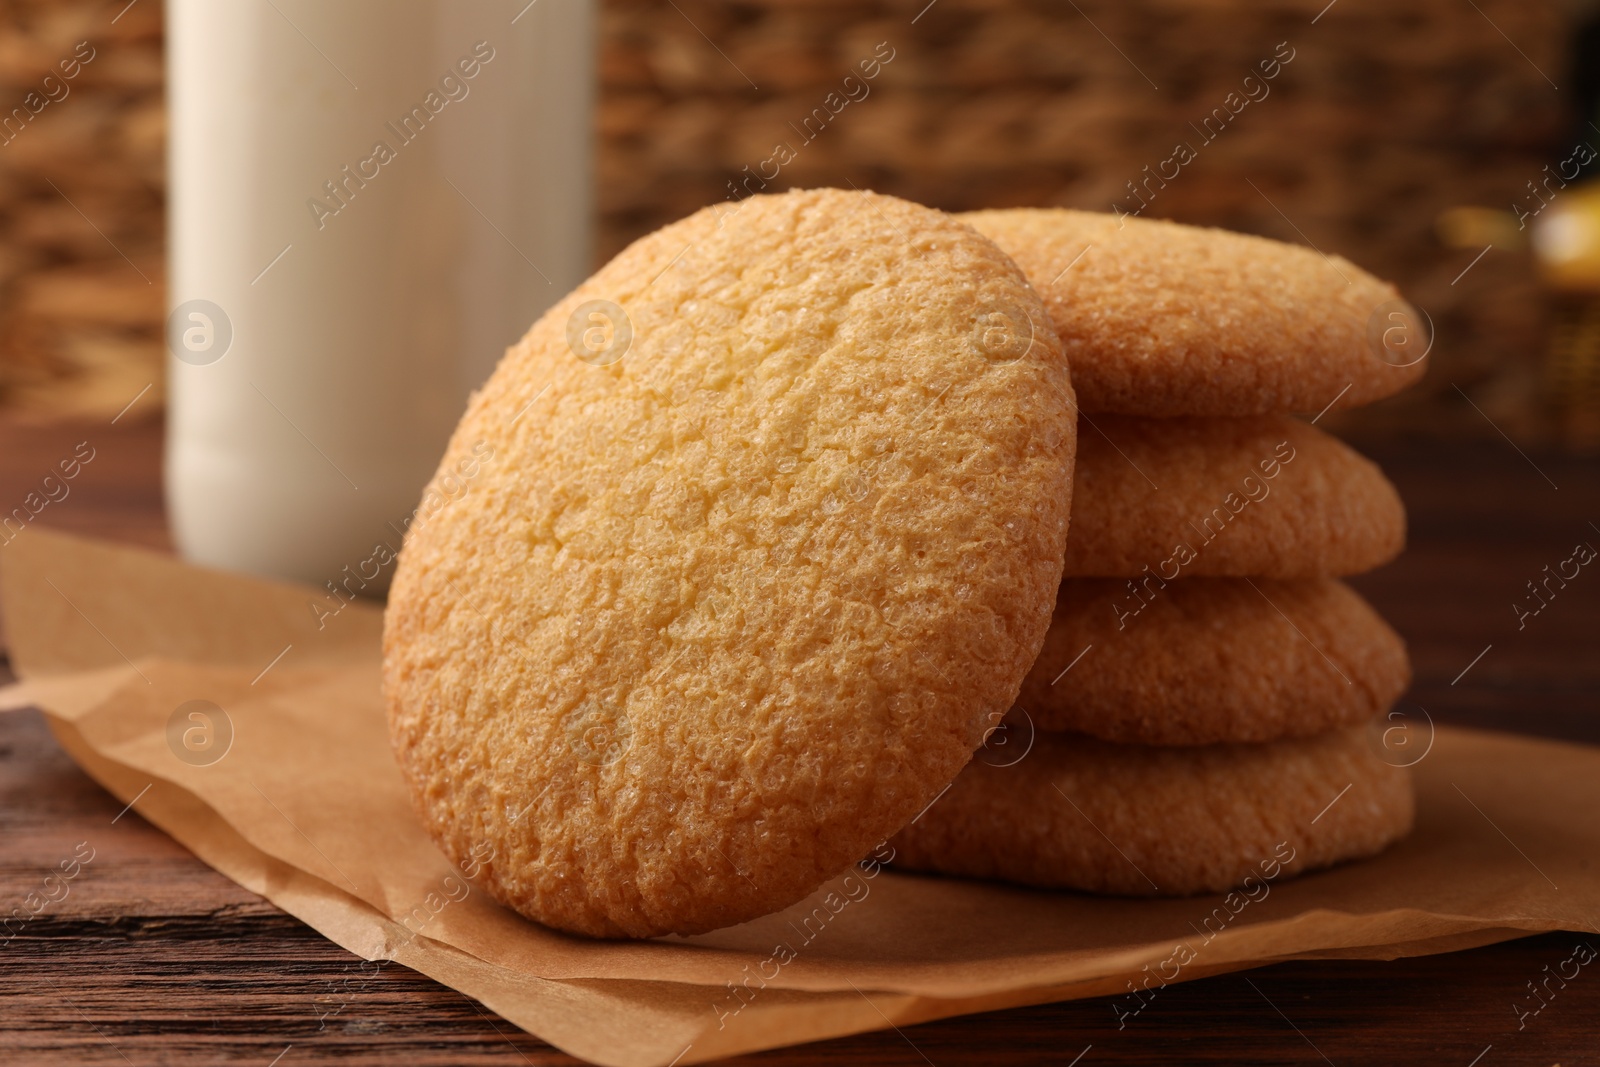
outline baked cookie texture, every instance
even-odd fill
[[[1200,577],[1144,586],[1117,579],[1067,579],[1062,583],[1053,621],[1038,659],[1024,682],[1018,702],[1040,730],[1081,732],[1108,741],[1155,745],[1206,745],[1221,742],[1257,742],[1309,735],[1368,721],[1387,711],[1411,683],[1410,665],[1402,639],[1353,589],[1338,580],[1323,578],[1289,580]]]
[[[1067,352],[1083,410],[1153,416],[1229,416],[1356,407],[1393,394],[1421,377],[1425,369],[1426,328],[1416,311],[1399,299],[1398,290],[1340,257],[1260,237],[1169,222],[1063,209],[1010,209],[973,212],[959,216],[993,239],[1020,265],[1043,297]]]
[[[1281,414],[1234,419],[1101,417],[1082,420],[1065,575],[1100,577],[1256,576],[1288,578],[1361,573],[1393,560],[1405,546],[1405,512],[1397,492],[1378,467],[1335,438],[1302,421]]]
[[[952,780],[1012,701],[1043,640],[1059,585],[1070,506],[1075,407],[1066,362],[1038,298],[1011,260],[983,236],[944,214],[888,197],[818,189],[710,208],[638,241],[541,317],[473,398],[434,479],[438,487],[478,460],[466,491],[407,538],[386,611],[384,689],[395,753],[423,821],[452,861],[492,848],[484,883],[500,901],[551,927],[599,937],[690,934],[747,920],[794,903],[889,837]]]
[[[1290,875],[1377,853],[1409,832],[1415,811],[1409,770],[1381,761],[1364,725],[1312,737],[1259,744],[1171,748],[1114,744],[1076,735],[1039,733],[1029,755],[1009,767],[973,761],[944,796],[892,840],[898,866],[958,875],[1002,879],[1029,885],[1138,896],[1178,896],[1227,890],[1270,868],[1275,876]]]

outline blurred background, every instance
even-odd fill
[[[730,195],[731,181],[757,184],[780,142],[792,151],[766,189],[826,185],[874,189],[951,210],[1022,204],[1102,209],[1136,206],[1128,186],[1189,141],[1199,157],[1159,191],[1143,214],[1257,233],[1342,254],[1399,286],[1430,315],[1437,334],[1426,381],[1403,397],[1345,416],[1338,428],[1351,437],[1510,438],[1534,448],[1600,448],[1600,323],[1582,271],[1543,269],[1528,236],[1540,211],[1586,203],[1578,169],[1594,170],[1596,62],[1593,6],[1528,0],[1076,0],[738,0],[601,0],[597,133],[597,265],[642,233]],[[157,382],[130,418],[157,416],[164,361],[164,104],[161,0],[0,0],[0,417],[26,421],[113,416],[147,383]],[[93,51],[63,96],[34,111],[45,75],[84,41]],[[844,77],[876,55],[882,70],[845,102]],[[1274,59],[1280,69],[1240,110],[1244,79]],[[1203,120],[1226,106],[1227,125],[1203,134]]]

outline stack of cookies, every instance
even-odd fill
[[[1405,517],[1398,495],[1376,466],[1292,412],[1319,414],[1387,396],[1420,376],[1423,341],[1414,312],[1386,285],[1346,261],[1307,249],[1227,232],[1063,210],[1008,210],[964,216],[1014,258],[1043,297],[1069,358],[1080,406],[1079,445],[1065,575],[1046,642],[1004,727],[1007,744],[980,753],[942,798],[893,839],[901,864],[922,869],[1111,893],[1179,895],[1224,889],[1377,852],[1409,831],[1414,808],[1405,759],[1385,750],[1381,719],[1410,683],[1409,663],[1401,639],[1342,578],[1387,563],[1403,548]]]
[[[1405,831],[1412,815],[1408,781],[1369,747],[1365,725],[1407,685],[1401,642],[1338,577],[1384,562],[1401,549],[1404,514],[1376,468],[1291,413],[1369,401],[1416,376],[1367,342],[1371,317],[1408,314],[1391,289],[1344,262],[1258,239],[1067,212],[1005,212],[960,218],[873,193],[814,189],[721,204],[641,239],[543,315],[473,398],[435,475],[445,485],[470,461],[481,473],[429,522],[410,527],[385,612],[383,684],[394,751],[423,824],[454,863],[472,862],[494,898],[549,927],[597,937],[691,934],[752,919],[797,902],[892,838],[904,865],[1053,886],[1145,894],[1212,890],[1373,852]],[[1038,735],[996,760],[991,734],[1010,712]]]

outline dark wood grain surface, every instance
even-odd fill
[[[8,915],[64,860],[94,851],[63,897],[26,921],[0,926],[0,1063],[104,1064],[523,1063],[575,1063],[461,995],[397,964],[365,975],[356,957],[214,872],[92,783],[56,746],[37,711],[0,714],[0,916]],[[1570,1065],[1600,1062],[1600,978],[1585,969],[1520,1026],[1514,1007],[1582,941],[1600,948],[1600,937],[1554,934],[1448,955],[1384,962],[1295,962],[1171,987],[1121,1031],[1106,1000],[1089,1000],[979,1015],[744,1057],[749,1064],[851,1063],[933,1065],[1117,1063]],[[1355,583],[1407,638],[1416,664],[1416,683],[1408,697],[1436,719],[1600,743],[1600,577],[1583,572],[1520,629],[1513,604],[1579,541],[1600,541],[1600,463],[1571,458],[1520,455],[1510,447],[1416,445],[1376,454],[1406,497],[1413,523],[1409,550],[1400,561]],[[0,422],[0,508],[9,511],[81,440],[96,450],[65,499],[49,504],[35,520],[43,525],[160,548],[171,547],[160,506],[160,427],[129,417],[114,425],[24,428]]]

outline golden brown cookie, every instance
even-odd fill
[[[1160,416],[1230,416],[1354,407],[1393,394],[1418,379],[1426,368],[1427,326],[1393,287],[1335,255],[1259,237],[1147,219],[1062,209],[1011,209],[974,212],[959,216],[993,239],[1017,261],[1043,297],[1067,351],[1080,403],[1085,411]]]
[[[1150,590],[1124,579],[1067,579],[1061,586],[1053,622],[1038,660],[1024,682],[1018,702],[1040,730],[1081,732],[1109,741],[1158,745],[1203,745],[1221,742],[1256,742],[1311,735],[1370,720],[1388,710],[1410,684],[1410,667],[1403,641],[1359,595],[1342,582],[1328,578],[1292,579],[1181,578]]]
[[[1138,577],[1155,587],[1178,576],[1260,576],[1286,578],[1360,573],[1392,560],[1404,547],[1405,515],[1399,496],[1377,466],[1335,438],[1304,422],[1283,415],[1234,419],[1154,419],[1102,416],[1082,421],[1065,575],[1097,577]]]
[[[1269,880],[1376,853],[1410,832],[1415,807],[1409,770],[1382,761],[1365,725],[1312,737],[1256,744],[1169,748],[1114,744],[1076,735],[1039,733],[1028,756],[1008,767],[974,760],[945,795],[891,841],[901,867],[1045,886],[1139,896],[1176,896],[1227,890],[1252,875]]]
[[[386,611],[384,687],[395,751],[424,822],[452,860],[492,848],[484,878],[497,899],[549,926],[602,937],[692,933],[745,921],[795,902],[879,844],[950,782],[1013,699],[1043,640],[1060,580],[1074,447],[1073,399],[1066,364],[1036,296],[1008,258],[978,233],[937,211],[874,194],[819,190],[756,198],[699,213],[638,241],[543,316],[503,360],[460,423],[433,483],[466,483],[447,505],[409,532]]]

